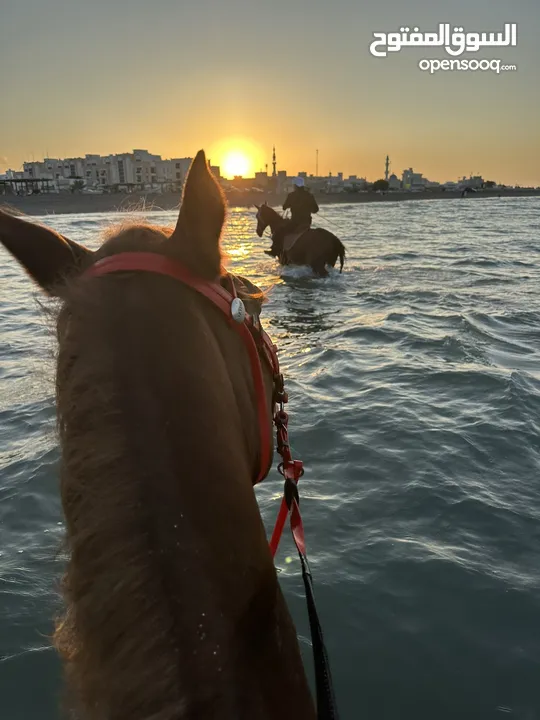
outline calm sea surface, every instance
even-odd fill
[[[231,211],[225,243],[231,266],[265,288],[274,285],[264,312],[266,328],[279,345],[290,396],[293,450],[306,462],[302,506],[317,596],[331,658],[342,720],[539,719],[540,708],[540,199],[509,199],[428,201],[324,207],[315,223],[335,230],[349,249],[345,273],[317,281],[298,270],[280,273],[276,263],[263,254],[252,211]],[[0,719],[4,720],[52,720],[58,717],[59,664],[47,641],[58,600],[54,592],[62,562],[56,557],[63,528],[57,485],[58,450],[54,430],[52,338],[30,282],[5,251],[0,250]],[[286,535],[277,562],[311,675],[307,622],[299,566]],[[95,248],[101,230],[119,215],[63,215],[48,219],[50,226]],[[256,492],[268,527],[274,521],[281,484],[276,470]],[[173,224],[174,212],[151,215],[153,222]]]

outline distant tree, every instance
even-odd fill
[[[71,191],[72,193],[79,192],[84,188],[85,184],[84,180],[76,180],[71,186]]]
[[[484,183],[484,187],[487,188],[492,188],[496,185],[495,181],[487,181]]]
[[[375,191],[387,191],[389,187],[389,182],[384,179],[379,179],[373,183],[372,190]]]

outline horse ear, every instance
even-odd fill
[[[255,206],[257,210],[260,210],[260,207],[262,206],[260,206],[255,203],[254,202],[254,206]]]
[[[66,238],[43,226],[23,220],[15,216],[0,210],[0,241],[44,291],[53,296],[59,296],[63,285],[68,276],[75,274],[83,263],[93,255],[92,251],[77,243]]]
[[[226,214],[226,204],[222,190],[210,170],[203,149],[197,154],[190,168],[185,185],[181,207],[177,224],[173,233],[166,243],[174,254],[200,275],[212,279],[220,274],[221,264],[220,238]]]

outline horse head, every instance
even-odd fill
[[[279,216],[273,209],[269,207],[266,201],[261,205],[254,205],[257,209],[256,217],[257,221],[257,226],[256,231],[258,236],[262,237],[264,232],[268,226],[270,226],[273,221],[275,216]]]
[[[169,230],[142,224],[117,228],[95,252],[40,225],[0,212],[0,240],[46,294],[60,299],[57,321],[58,354],[56,371],[57,411],[61,451],[61,496],[65,520],[68,561],[63,583],[65,607],[53,640],[63,660],[77,716],[85,720],[149,718],[164,720],[200,718],[315,718],[294,628],[280,589],[251,482],[261,463],[261,424],[251,360],[239,333],[208,298],[186,283],[162,273],[126,266],[103,276],[94,271],[117,256],[146,257],[150,266],[175,263],[202,283],[231,283],[224,269],[220,241],[226,211],[223,195],[200,151],[190,169],[176,226]],[[262,295],[254,285],[232,278],[253,313],[260,312]],[[271,433],[272,370],[261,362],[268,425],[262,430]]]

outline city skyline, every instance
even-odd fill
[[[390,153],[396,175],[413,162],[427,177],[440,182],[472,173],[512,185],[540,186],[540,95],[538,85],[540,14],[536,0],[480,2],[474,8],[469,0],[455,0],[451,8],[441,0],[384,0],[371,7],[361,7],[353,0],[338,0],[330,5],[320,0],[275,0],[274,4],[253,0],[247,9],[244,0],[186,2],[131,0],[128,12],[119,5],[101,0],[91,4],[76,0],[21,0],[3,7],[0,30],[1,96],[5,99],[0,138],[0,172],[46,154],[52,157],[76,157],[89,152],[103,155],[149,146],[164,157],[193,156],[202,147],[215,164],[223,165],[223,154],[247,146],[252,173],[270,163],[273,143],[279,148],[279,166],[315,173],[315,150],[319,149],[319,174],[334,172],[380,177],[381,158]],[[375,31],[395,31],[402,25],[432,28],[446,21],[479,31],[501,30],[507,22],[518,23],[518,47],[479,51],[478,58],[497,56],[517,65],[517,72],[498,75],[487,72],[443,72],[433,75],[418,70],[419,59],[434,56],[430,49],[409,48],[385,58],[373,57],[368,50]]]
[[[60,171],[59,177],[84,177],[85,173],[82,167],[86,162],[90,165],[92,160],[100,159],[104,163],[110,164],[111,159],[120,159],[129,156],[134,158],[141,154],[147,165],[150,158],[155,158],[162,166],[180,161],[182,165],[182,176],[184,178],[193,156],[183,154],[176,158],[168,158],[144,149],[118,153],[109,153],[105,155],[86,153],[76,157],[54,157],[47,155],[42,158],[25,159],[19,169],[10,168],[17,176],[40,179],[54,179],[56,170]],[[397,168],[388,154],[381,161],[378,175],[371,177],[360,171],[347,174],[339,170],[333,169],[326,173],[317,174],[308,170],[283,168],[278,161],[276,165],[278,171],[285,172],[288,178],[300,175],[319,179],[341,175],[343,179],[354,177],[372,182],[383,179],[388,176],[394,176],[401,179],[406,172],[418,172],[419,166],[414,163],[406,165],[401,169]],[[500,179],[487,177],[481,170],[462,172],[455,178],[444,178],[440,179],[431,177],[422,170],[419,174],[428,182],[444,184],[464,180],[465,178],[482,177],[484,181],[491,181],[497,184],[510,186],[516,184],[505,182],[504,178]],[[264,167],[247,174],[243,172],[224,172],[223,166],[208,157],[208,162],[218,170],[220,177],[229,180],[239,177],[245,179],[253,179],[260,173],[272,175],[273,167],[272,162],[265,163]],[[237,169],[246,164],[246,159],[234,151],[230,160],[233,164],[238,163]],[[276,158],[275,147],[272,147],[271,159]],[[314,163],[318,164],[319,154],[317,150]],[[64,164],[72,161],[81,161],[74,165]],[[58,161],[62,163],[57,169],[54,163]],[[180,164],[176,164],[176,170],[180,170]],[[149,166],[146,172],[151,171]]]
[[[392,154],[385,150],[377,156],[373,149],[362,164],[361,157],[357,166],[350,161],[343,163],[348,169],[344,170],[340,167],[326,167],[329,163],[325,163],[324,150],[317,148],[312,150],[312,161],[307,163],[307,167],[291,165],[287,167],[280,161],[281,155],[278,148],[278,168],[286,171],[291,176],[305,171],[308,175],[315,175],[317,164],[320,178],[342,172],[344,176],[357,175],[373,181],[384,177],[384,160],[387,154],[391,157],[390,173],[394,173],[399,177],[406,168],[422,168],[422,173],[431,180],[442,183],[459,179],[465,176],[481,175],[500,184],[528,186],[535,187],[540,186],[540,168],[534,167],[531,176],[534,180],[529,183],[516,181],[486,170],[474,162],[474,154],[465,159],[465,162],[453,161],[451,176],[442,169],[438,172],[433,169],[434,165],[433,158],[424,165],[416,161],[412,162],[406,152]],[[210,147],[215,151],[206,153],[213,164],[221,168],[223,177],[231,179],[236,175],[253,178],[256,172],[265,172],[267,166],[270,175],[272,164],[272,146],[266,154],[253,140],[240,138],[225,138]],[[17,167],[12,167],[6,162],[1,162],[7,158],[0,155],[0,174],[8,170],[21,171],[24,163],[37,162],[44,162],[46,158],[84,157],[88,155],[98,155],[102,156],[119,155],[133,151],[128,149],[112,150],[102,153],[94,152],[88,153],[84,149],[80,154],[70,155],[54,153],[31,153],[32,157],[24,156]],[[236,161],[246,166],[245,172],[227,172],[227,153],[240,156]],[[181,144],[176,144],[180,149],[176,157],[194,157],[197,152],[188,153],[182,150]],[[164,158],[174,157],[170,153],[160,152],[157,148],[153,148],[156,154]],[[244,148],[256,149],[251,155]],[[139,142],[135,147],[149,147]],[[351,157],[357,157],[357,153],[351,152]],[[365,169],[369,167],[373,169],[372,173]],[[488,167],[494,167],[492,163],[487,163]],[[220,152],[217,148],[227,148]],[[425,157],[421,152],[420,157]]]

